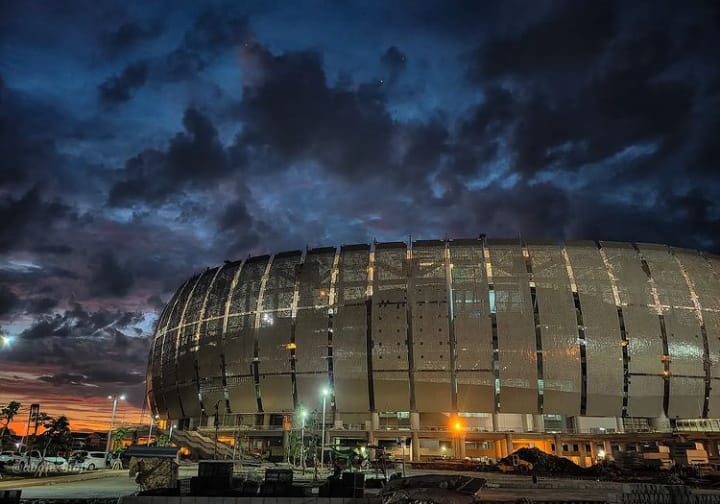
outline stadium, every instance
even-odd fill
[[[720,257],[665,245],[583,241],[555,242],[487,239],[480,238],[348,245],[251,257],[209,269],[190,278],[177,291],[160,316],[148,360],[148,398],[153,411],[182,430],[217,432],[231,441],[241,431],[255,447],[281,446],[300,410],[327,429],[327,443],[365,442],[369,445],[401,442],[412,460],[449,453],[457,457],[500,457],[522,446],[535,446],[589,465],[608,451],[685,432],[710,442],[708,451],[717,454],[720,420]]]

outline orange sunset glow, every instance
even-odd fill
[[[21,410],[9,427],[19,436],[25,433],[31,403],[39,403],[41,411],[51,416],[67,415],[72,431],[105,431],[109,429],[112,410],[112,402],[102,388],[93,385],[60,386],[47,383],[39,378],[59,372],[60,368],[56,366],[33,366],[30,370],[27,366],[5,363],[0,370],[0,407],[11,401],[21,402]],[[142,408],[132,404],[128,401],[118,401],[114,426],[127,425],[135,425],[148,421],[147,414],[142,418]]]

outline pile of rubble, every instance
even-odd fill
[[[146,490],[175,488],[177,486],[178,470],[178,466],[174,459],[165,457],[132,457],[129,466],[129,477],[134,478],[141,490]]]
[[[532,464],[534,472],[539,475],[559,475],[584,476],[595,476],[596,470],[592,468],[587,469],[579,466],[566,458],[548,454],[536,448],[521,448],[508,457],[500,461],[500,463],[512,464],[512,455],[516,455],[521,459]]]

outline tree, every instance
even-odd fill
[[[4,423],[2,431],[0,435],[0,447],[3,441],[10,422],[11,422],[18,413],[18,412],[22,404],[16,401],[10,401],[7,405],[0,410],[0,418]]]
[[[129,428],[121,426],[114,431],[112,437],[112,445],[116,452],[121,446],[122,441],[123,441],[129,432]]]
[[[71,443],[70,432],[70,424],[66,416],[63,415],[56,418],[51,417],[41,412],[41,417],[43,420],[43,426],[45,430],[41,436],[44,443],[42,457],[44,459],[48,451],[52,453],[67,447]]]

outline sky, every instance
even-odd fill
[[[0,401],[40,402],[43,412],[69,415],[73,430],[108,428],[111,406],[108,394],[128,394],[117,416],[124,423],[141,421],[147,353],[158,311],[187,277],[210,266],[255,254],[347,243],[479,236],[532,239],[589,239],[656,242],[720,253],[720,3],[712,1],[392,1],[185,2],[1,0],[0,25],[0,330],[10,344],[0,346]]]

